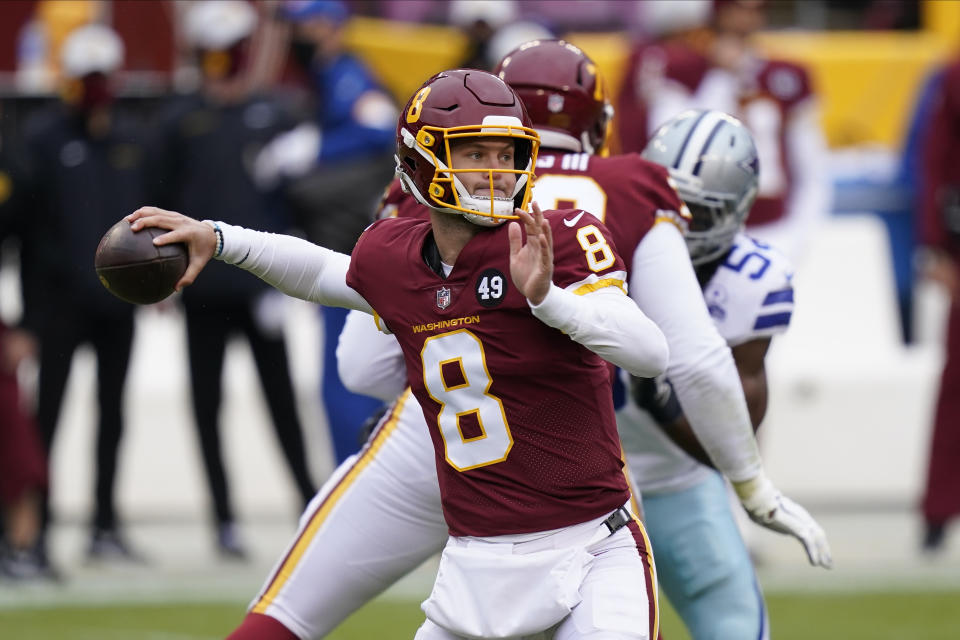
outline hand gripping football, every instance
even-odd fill
[[[136,232],[132,232],[129,221],[121,220],[109,229],[99,243],[95,257],[95,268],[101,282],[107,290],[122,300],[136,304],[152,304],[160,301],[172,294],[175,285],[183,275],[188,265],[188,255],[185,245],[181,243],[159,246],[153,244],[153,238],[167,232],[163,229],[149,227]]]

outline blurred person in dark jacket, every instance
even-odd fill
[[[26,579],[57,576],[39,549],[42,517],[42,498],[47,486],[47,464],[37,427],[18,381],[17,372],[21,362],[36,356],[36,343],[32,334],[21,328],[7,325],[0,319],[0,501],[2,525],[0,543],[0,575],[16,579]],[[23,237],[21,226],[26,218],[18,210],[22,202],[23,177],[15,168],[8,150],[0,140],[0,247],[9,238]]]
[[[280,231],[286,226],[281,209],[258,188],[252,177],[254,159],[267,142],[294,124],[277,100],[251,93],[247,76],[249,41],[258,23],[255,10],[245,1],[192,3],[185,16],[185,37],[198,57],[203,79],[199,92],[176,100],[161,117],[159,154],[163,206],[196,211],[242,226]],[[311,499],[315,490],[309,471],[284,339],[282,302],[266,284],[252,276],[238,278],[225,265],[216,265],[182,296],[186,319],[193,407],[212,500],[218,549],[227,558],[243,558],[246,553],[238,533],[222,460],[219,419],[222,402],[222,374],[227,339],[239,334],[248,339],[279,442],[303,505]]]
[[[29,219],[32,231],[23,243],[25,277],[23,326],[37,336],[40,346],[37,418],[46,452],[50,456],[74,352],[81,344],[91,344],[96,354],[99,421],[96,449],[95,509],[88,555],[93,559],[137,559],[120,533],[115,505],[115,484],[119,448],[124,424],[122,404],[134,330],[134,307],[110,295],[97,279],[92,260],[102,233],[148,195],[146,150],[140,129],[114,108],[112,75],[123,63],[123,42],[113,30],[101,25],[88,25],[72,31],[62,46],[63,103],[38,116],[27,126],[26,145],[30,185],[21,215]],[[51,520],[49,500],[45,500],[45,533]]]
[[[397,106],[364,63],[344,50],[343,40],[348,11],[344,3],[334,0],[312,0],[282,3],[277,17],[290,26],[290,60],[305,78],[312,99],[312,139],[304,126],[265,151],[258,164],[260,183],[268,185],[290,178],[286,192],[299,226],[312,242],[349,254],[361,232],[371,223],[380,195],[393,177]],[[325,342],[322,372],[322,397],[338,463],[360,448],[364,421],[383,404],[378,400],[346,391],[337,373],[335,348],[347,314],[344,309],[321,307]]]
[[[951,299],[944,364],[935,414],[930,450],[928,473],[921,507],[925,528],[922,546],[925,551],[935,551],[942,548],[948,522],[960,514],[960,261],[960,137],[960,59],[947,66],[935,92],[933,114],[923,142],[919,221],[919,239],[922,246],[921,261],[922,275],[943,285]]]

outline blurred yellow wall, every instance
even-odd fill
[[[924,29],[917,32],[767,32],[757,36],[759,46],[773,56],[795,60],[808,66],[821,99],[824,127],[828,141],[832,147],[862,144],[877,144],[893,148],[899,147],[908,124],[916,93],[926,75],[955,51],[960,40],[960,0],[928,0],[923,6]],[[466,40],[459,30],[451,27],[392,22],[368,18],[354,18],[347,29],[347,44],[370,64],[401,104],[433,73],[457,65],[465,56]],[[629,36],[621,33],[571,33],[566,37],[585,50],[597,63],[614,93],[619,90],[630,45]]]
[[[388,21],[380,19],[353,17],[348,24],[345,34],[346,45],[372,66],[381,81],[395,96],[402,106],[427,78],[440,71],[455,67],[466,54],[466,37],[457,29],[452,27]]]
[[[911,33],[891,32],[808,32],[786,33],[764,33],[759,37],[760,46],[774,56],[803,62],[808,66],[821,102],[824,130],[831,147],[874,143],[894,148],[899,147],[909,122],[917,91],[928,73],[949,56],[951,46],[937,34],[926,32]]]

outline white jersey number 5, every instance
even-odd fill
[[[487,393],[492,381],[488,372],[482,342],[469,330],[458,330],[427,338],[421,352],[424,381],[427,392],[441,407],[437,420],[439,429],[445,445],[445,458],[458,472],[502,462],[509,454],[513,441],[500,398]],[[464,425],[472,428],[465,435]]]

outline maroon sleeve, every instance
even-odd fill
[[[620,153],[641,152],[650,136],[648,110],[644,97],[665,79],[682,85],[692,92],[696,90],[710,66],[706,57],[690,42],[680,38],[672,40],[652,43],[641,43],[636,46],[627,65],[627,70],[617,104],[617,128],[619,133]]]
[[[641,159],[645,170],[638,173],[638,181],[647,198],[655,207],[656,215],[655,222],[665,218],[678,225],[683,231],[690,218],[690,214],[686,206],[682,201],[669,176],[668,170],[661,165]]]
[[[645,102],[642,98],[639,75],[645,46],[642,42],[636,46],[631,54],[617,100],[616,109],[616,128],[619,144],[618,152],[623,153],[643,150],[648,137],[647,126],[647,107]]]
[[[394,179],[385,190],[375,214],[375,220],[392,217],[397,217],[398,206],[402,200],[406,196],[403,192],[399,179]]]
[[[379,241],[379,230],[389,219],[382,219],[376,221],[364,230],[358,239],[351,253],[351,258],[346,276],[346,284],[365,297],[364,290],[366,283],[363,276],[370,271],[360,266],[369,258],[363,257],[372,253],[376,256],[376,246]]]
[[[562,289],[577,283],[587,284],[592,281],[609,277],[619,280],[624,279],[625,267],[613,240],[613,235],[602,222],[591,214],[581,210],[559,210],[545,213],[552,227],[554,252],[554,267],[553,282]]]

